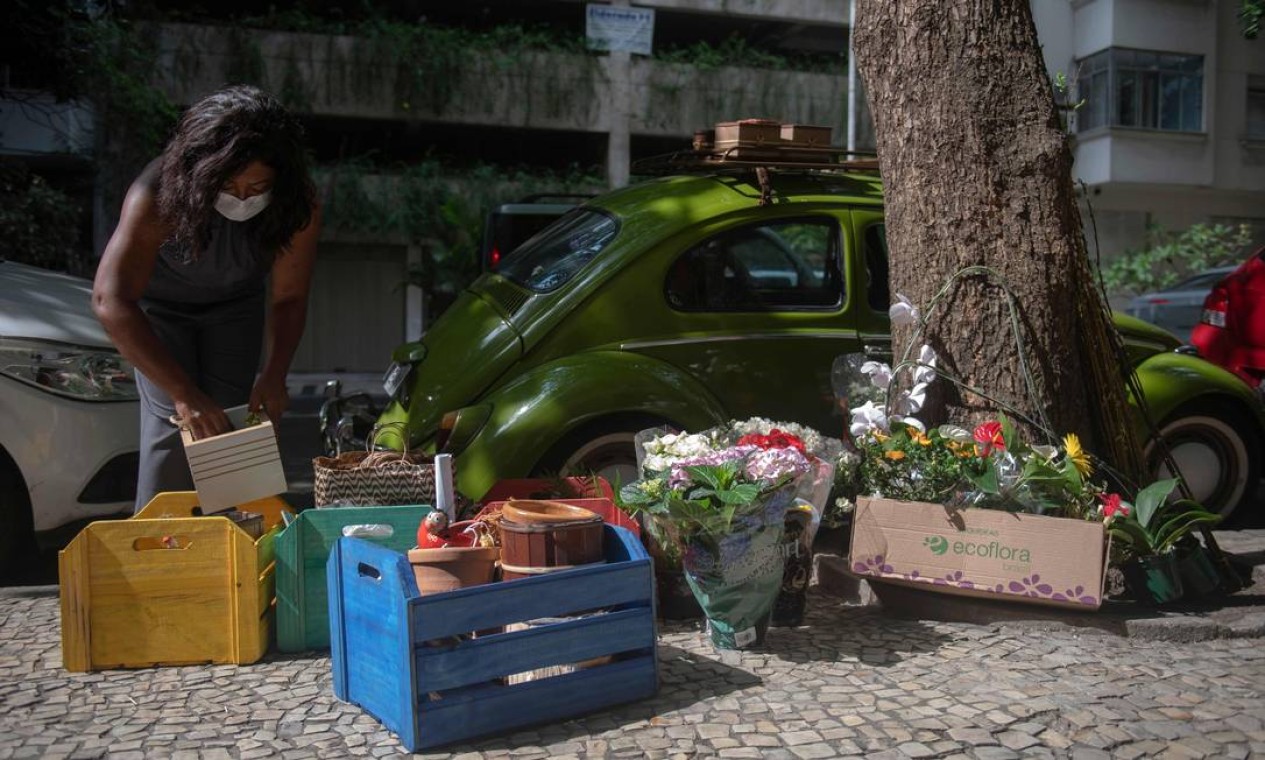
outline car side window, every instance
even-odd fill
[[[891,303],[889,283],[888,251],[884,224],[874,224],[866,229],[864,235],[865,256],[867,280],[867,301],[872,310],[887,313]]]
[[[665,285],[665,297],[673,308],[684,311],[772,311],[838,308],[843,294],[838,224],[830,219],[797,219],[749,226],[718,235],[684,252],[670,267]]]

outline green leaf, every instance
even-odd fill
[[[998,418],[1001,427],[1004,444],[1007,451],[1016,452],[1019,441],[1013,422],[1003,413],[999,413]]]
[[[723,503],[740,506],[750,504],[758,497],[760,490],[759,485],[748,483],[735,485],[732,489],[717,492],[717,496]]]
[[[622,507],[625,506],[640,506],[652,503],[654,500],[643,491],[640,486],[640,481],[635,481],[622,487],[618,492],[617,505]]]
[[[1139,492],[1134,502],[1134,509],[1132,517],[1144,528],[1149,528],[1151,520],[1158,508],[1162,505],[1177,483],[1176,479],[1170,478],[1153,483]]]
[[[968,477],[978,490],[986,494],[995,495],[1000,493],[1000,486],[997,473],[994,467],[989,463],[981,473],[970,473]]]
[[[1135,554],[1144,555],[1155,553],[1153,538],[1142,526],[1130,518],[1118,518],[1112,522],[1108,529],[1113,538],[1123,544]]]
[[[693,480],[701,482],[713,489],[718,490],[723,487],[720,473],[718,472],[716,467],[708,465],[693,465],[685,468],[686,471]]]

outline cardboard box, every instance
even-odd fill
[[[854,516],[849,565],[855,575],[945,593],[1081,609],[1096,609],[1102,604],[1108,544],[1102,523],[983,509],[956,510],[937,504],[860,497]]]
[[[210,512],[231,508],[247,502],[284,493],[288,490],[273,425],[266,419],[255,425],[246,426],[247,406],[241,406],[225,410],[235,430],[205,439],[194,440],[189,430],[182,429],[181,434],[192,477],[204,512]]]
[[[784,142],[795,147],[830,148],[832,128],[827,126],[820,126],[796,124],[782,124],[780,128],[780,136]]]
[[[714,149],[719,151],[731,148],[749,146],[781,146],[781,124],[775,120],[757,119],[745,119],[737,121],[716,123],[714,131]]]

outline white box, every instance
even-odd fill
[[[247,427],[248,406],[241,406],[225,410],[235,430],[209,438],[194,440],[189,430],[182,429],[181,434],[192,477],[203,513],[232,508],[247,502],[283,493],[288,490],[273,424],[260,413],[261,423]]]

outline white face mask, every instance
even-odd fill
[[[228,193],[220,192],[215,203],[215,209],[227,219],[237,222],[244,222],[252,218],[261,212],[269,205],[271,198],[271,191],[244,199],[240,199]]]

